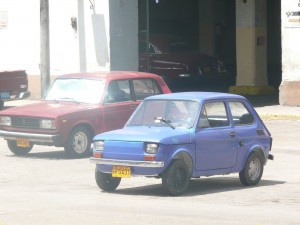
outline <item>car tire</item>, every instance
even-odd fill
[[[33,146],[33,144],[29,144],[31,145],[28,147],[21,147],[17,146],[16,141],[14,140],[7,140],[7,144],[10,151],[16,155],[18,155],[23,156],[27,154],[32,150]]]
[[[186,164],[183,160],[175,160],[171,162],[171,163],[163,174],[162,177],[162,184],[165,191],[170,195],[177,196],[177,195],[181,195],[187,188],[189,183],[190,177],[188,166]]]
[[[261,153],[253,152],[255,153],[250,154],[245,164],[244,168],[239,174],[240,182],[246,186],[249,186],[256,185],[261,179],[263,173],[264,165],[263,161],[263,157]]]
[[[65,147],[65,151],[67,155],[68,156],[72,158],[78,158],[86,156],[91,153],[90,146],[91,148],[91,135],[89,130],[83,126],[77,126],[79,127],[75,127],[71,133],[67,143]]]
[[[96,168],[95,173],[95,179],[98,186],[98,187],[104,191],[108,192],[112,192],[116,190],[116,189],[119,185],[121,181],[121,178],[116,177],[112,177],[112,174],[99,172]]]

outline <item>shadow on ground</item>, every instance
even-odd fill
[[[43,152],[31,152],[23,156],[14,155],[8,155],[8,157],[14,157],[23,158],[34,159],[59,160],[68,160],[85,159],[89,160],[87,159],[93,154],[91,154],[87,156],[76,158],[71,158],[66,155],[64,151],[54,150],[55,151]]]
[[[219,177],[215,178],[209,178],[193,179],[191,180],[187,189],[181,197],[204,195],[219,193],[224,192],[228,192],[238,190],[248,189],[253,188],[257,188],[267,186],[280,185],[286,183],[283,181],[265,180],[261,180],[257,186],[252,186],[250,187],[242,185],[239,178],[226,177]],[[127,188],[122,188],[122,183],[121,181],[119,188],[113,193],[117,194],[128,195],[137,195],[160,196],[164,196],[168,197],[169,196],[165,193],[161,184],[157,184],[137,187]],[[154,179],[153,177],[148,179]]]

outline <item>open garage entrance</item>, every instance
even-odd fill
[[[237,65],[236,52],[236,0],[190,0],[186,1],[178,0],[139,0],[139,33],[147,33],[151,34],[155,33],[174,34],[179,35],[189,42],[193,50],[201,52],[218,58],[225,62],[228,72],[235,78]],[[267,67],[268,85],[273,86],[276,91],[280,84],[282,75],[281,70],[281,21],[280,10],[281,0],[267,0],[267,37],[265,41],[267,45]],[[212,79],[203,86],[199,81],[198,86],[199,90],[223,91],[228,90],[228,85],[235,85],[235,79],[230,80],[227,82],[220,81],[218,77],[217,79]],[[243,46],[244,49],[250,46]]]

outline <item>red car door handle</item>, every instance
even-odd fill
[[[133,110],[135,110],[137,107],[137,105],[130,105],[130,109]]]

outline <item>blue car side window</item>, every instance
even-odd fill
[[[250,113],[242,102],[237,102],[231,101],[233,102],[229,102],[229,104],[231,111],[232,116],[234,123],[235,126],[241,126],[250,125],[254,123],[254,118],[252,114]]]
[[[207,117],[206,111],[204,105],[201,110],[200,117],[198,124],[198,128],[209,128],[210,126],[209,121]]]
[[[215,127],[220,127],[229,126],[230,122],[229,121],[224,102],[209,102],[204,104],[201,110],[200,118],[198,123],[198,127],[202,128]]]

